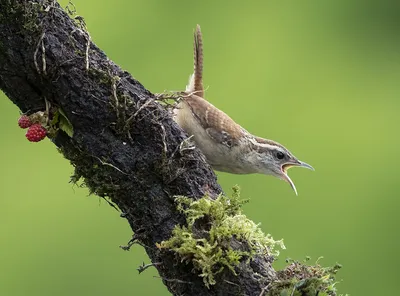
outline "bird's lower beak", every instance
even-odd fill
[[[297,192],[295,185],[288,175],[287,172],[288,169],[292,167],[302,167],[307,168],[314,171],[314,168],[310,165],[304,162],[296,160],[298,161],[289,163],[283,165],[281,171],[282,169],[282,179],[289,183],[294,191],[296,195],[298,195]]]
[[[298,195],[297,190],[294,183],[293,182],[288,175],[287,172],[286,172],[282,170],[282,179],[289,183],[294,191],[296,195]]]

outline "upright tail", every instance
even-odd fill
[[[189,85],[186,86],[186,91],[193,93],[198,96],[204,98],[204,91],[202,79],[203,67],[203,45],[202,36],[199,24],[197,26],[194,33],[194,73],[190,76]]]

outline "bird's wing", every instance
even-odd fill
[[[200,97],[192,94],[188,94],[184,99],[191,109],[192,113],[199,123],[206,131],[209,136],[217,142],[222,144],[228,147],[233,147],[239,144],[239,141],[243,135],[245,131],[225,113],[214,106],[207,101]]]

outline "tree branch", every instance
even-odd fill
[[[174,196],[191,197],[196,200],[206,195],[215,198],[222,192],[215,175],[198,149],[180,149],[187,137],[171,118],[165,107],[155,100],[154,96],[129,74],[115,64],[93,43],[81,17],[71,18],[55,0],[34,0],[30,1],[0,0],[0,87],[11,100],[25,113],[31,114],[46,110],[47,101],[50,105],[50,120],[58,114],[64,118],[64,129],[61,121],[52,124],[55,131],[49,137],[75,168],[74,182],[82,178],[92,193],[108,199],[122,211],[121,216],[126,218],[134,233],[133,239],[127,247],[136,242],[143,246],[167,288],[175,295],[266,295],[273,290],[279,276],[271,266],[272,256],[256,255],[241,261],[234,267],[234,272],[227,268],[218,273],[215,284],[207,287],[190,260],[183,260],[174,252],[158,248],[161,242],[168,240],[177,225],[184,226],[188,224],[184,212],[178,211]],[[298,266],[292,264],[290,271],[281,275],[289,284],[281,284],[291,291],[297,289],[290,277],[302,278],[297,275]],[[239,241],[233,236],[228,247],[241,252],[246,249],[246,240]],[[209,225],[207,219],[196,221],[195,229],[206,229]],[[66,124],[72,126],[70,132],[65,128]],[[307,285],[303,283],[297,286],[303,289]]]
[[[183,263],[173,253],[157,249],[156,244],[168,239],[175,224],[185,225],[185,217],[177,211],[173,196],[182,195],[197,198],[205,195],[216,196],[222,192],[215,175],[198,149],[179,151],[179,146],[187,137],[173,121],[164,107],[154,100],[154,96],[129,74],[110,61],[103,52],[92,43],[81,19],[73,19],[54,1],[24,1],[0,0],[0,87],[13,102],[24,112],[32,113],[45,110],[45,99],[55,108],[61,109],[72,125],[74,130],[72,138],[60,130],[52,140],[75,167],[74,181],[81,177],[93,193],[110,199],[123,213],[135,234],[135,238],[143,245],[168,289],[175,295],[222,295],[235,294],[256,295],[276,276],[270,264],[271,258],[257,258],[249,264],[243,263],[237,267],[237,277],[228,271],[220,274],[217,284],[209,288],[205,287],[202,278],[195,273],[191,264]]]

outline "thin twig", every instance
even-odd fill
[[[228,283],[228,284],[240,287],[241,286],[237,284],[227,280],[224,280],[224,282]]]
[[[143,244],[138,240],[138,237],[135,233],[129,241],[128,241],[127,245],[123,246],[123,245],[118,246],[123,250],[125,251],[129,251],[134,244],[137,244],[143,247],[149,247]]]
[[[47,75],[46,68],[46,62],[45,51],[44,40],[43,37],[41,42],[42,54],[42,60],[43,74],[46,75]],[[44,33],[43,36],[44,38]]]
[[[296,286],[294,286],[290,296],[293,296],[296,289]]]
[[[164,155],[166,156],[167,152],[168,152],[166,140],[166,131],[164,125],[161,123],[158,124],[161,126],[162,132],[162,139],[164,151]]]
[[[86,49],[85,53],[86,65],[86,71],[90,70],[89,69],[89,48],[90,50],[91,37],[87,30],[86,32],[87,36],[86,35],[87,41]]]
[[[34,62],[36,69],[39,75],[41,72],[38,65],[37,59],[37,55],[39,51],[40,46],[42,43],[42,59],[44,72],[46,70],[45,59],[44,43],[42,42],[45,36],[45,32],[43,32],[37,44],[34,54]],[[44,73],[45,75],[45,72]]]
[[[68,14],[73,15],[76,13],[76,8],[74,4],[70,1],[69,1],[66,7],[67,8],[65,8],[68,13]],[[72,9],[70,9],[70,6],[72,6]]]
[[[118,207],[110,201],[106,199],[108,198],[105,197],[100,197],[107,202],[109,206],[110,206],[116,210],[117,212],[121,212],[119,208],[118,210]]]
[[[184,154],[182,153],[187,150],[191,150],[195,149],[195,146],[191,143],[189,142],[193,139],[193,135],[191,135],[180,143],[179,148],[180,154]],[[186,146],[188,147],[185,147]]]
[[[262,289],[259,295],[259,296],[263,296],[267,291],[269,287],[271,284],[270,282],[269,284]]]
[[[129,175],[128,174],[122,171],[122,170],[115,166],[109,163],[102,161],[99,157],[93,156],[95,158],[99,160],[101,164],[107,166],[111,167],[115,169],[121,173],[125,175]]]
[[[140,265],[137,269],[139,273],[140,274],[150,267],[155,266],[161,265],[162,263],[160,262],[145,264],[143,261],[142,265]]]
[[[112,93],[115,100],[115,105],[117,110],[118,110],[119,104],[117,94],[117,88],[116,81],[118,80],[113,77],[112,80]],[[111,76],[111,73],[108,74]]]
[[[180,156],[181,155],[183,155],[183,152],[187,150],[193,150],[195,149],[195,145],[194,145],[190,142],[193,138],[193,135],[190,136],[182,141],[177,147],[171,155],[170,157],[170,161],[172,161],[172,160],[179,151]]]
[[[146,107],[153,101],[149,99],[150,100],[148,100],[141,106],[139,108],[136,112],[127,119],[125,127],[126,126],[127,128],[131,122],[138,114],[141,111]]]
[[[168,282],[173,282],[185,284],[194,284],[191,282],[189,282],[177,279],[169,279],[157,276],[153,276],[154,278],[158,278]]]

